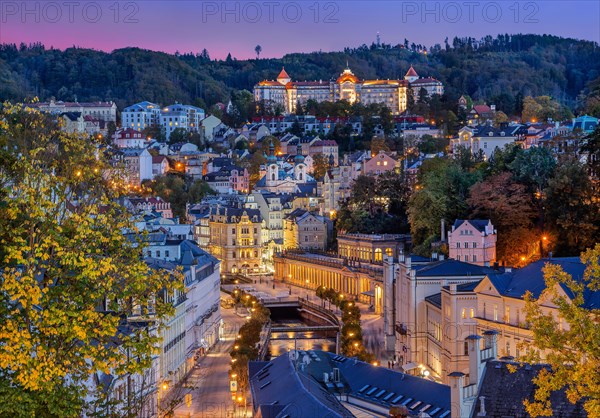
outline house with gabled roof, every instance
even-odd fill
[[[449,258],[483,266],[491,266],[496,260],[496,248],[497,234],[490,220],[459,220],[457,219],[448,234]]]

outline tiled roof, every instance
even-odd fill
[[[520,365],[516,363],[511,363],[517,370],[513,372],[509,370],[505,361],[488,361],[486,365],[478,395],[472,409],[474,417],[481,408],[481,397],[484,397],[485,409],[488,417],[529,417],[522,402],[526,399],[530,401],[534,400],[535,386],[533,379],[545,365]],[[587,416],[581,401],[575,404],[570,403],[564,390],[551,392],[550,399],[553,416],[567,418],[578,418]]]

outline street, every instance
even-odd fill
[[[239,328],[246,320],[235,313],[233,308],[227,309],[221,307],[222,317],[224,321],[224,333],[221,339],[200,362],[198,367],[191,372],[187,381],[188,388],[181,396],[185,399],[185,394],[190,393],[192,397],[191,406],[187,406],[184,399],[175,410],[174,417],[179,418],[197,418],[201,417],[212,418],[243,417],[243,406],[234,411],[234,405],[229,388],[229,376],[230,358],[229,353]],[[368,350],[374,353],[380,364],[385,364],[389,359],[383,347],[383,318],[370,310],[367,304],[356,302],[361,311],[361,320],[364,344]],[[286,292],[286,296],[308,298],[311,302],[321,304],[321,300],[315,294],[314,290],[276,282],[274,289],[272,276],[256,277],[256,282],[251,284],[243,284],[239,287],[252,287],[257,291],[266,293],[275,297]],[[330,310],[340,317],[340,311],[333,306]],[[251,405],[247,406],[247,416],[251,416]],[[230,298],[226,293],[221,293],[221,298]]]
[[[222,316],[225,325],[223,337],[200,362],[198,367],[194,369],[188,377],[187,384],[191,388],[186,391],[192,395],[192,403],[189,408],[183,400],[173,415],[178,418],[191,417],[223,418],[228,417],[241,417],[240,410],[234,416],[234,407],[229,386],[230,351],[239,328],[246,320],[235,314],[233,308],[229,309],[221,308]],[[221,292],[221,298],[229,298],[227,294]]]

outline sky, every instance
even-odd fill
[[[205,47],[213,58],[225,58],[229,52],[238,59],[255,58],[255,45],[262,45],[261,57],[280,57],[290,52],[336,51],[374,42],[378,32],[382,42],[394,45],[408,41],[428,46],[444,43],[445,38],[470,36],[475,38],[502,33],[544,33],[600,42],[600,0],[481,1],[472,0],[456,1],[359,1],[351,0],[329,1],[287,1],[273,0],[255,1],[149,0],[127,1],[103,0],[41,0],[0,0],[0,43],[38,42],[61,49],[74,46],[110,51],[114,49],[132,46],[171,53],[199,52]]]

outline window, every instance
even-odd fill
[[[508,340],[506,343],[506,355],[509,356],[510,356],[511,351],[510,347],[510,343]]]
[[[464,341],[464,355],[468,355],[468,342],[466,341]]]
[[[165,250],[165,257],[169,257],[169,253],[170,254],[168,250]]]
[[[483,306],[483,318],[487,319],[486,316],[486,304],[484,301]]]
[[[477,243],[475,242],[472,243],[472,248],[477,248]]]
[[[493,310],[493,319],[494,321],[498,321],[498,306],[496,305],[494,305]]]
[[[459,248],[460,248],[460,244],[461,243],[457,242],[456,247]]]
[[[506,306],[505,309],[505,322],[509,323],[510,321],[510,306]]]
[[[464,248],[467,249],[468,247],[468,242],[465,242],[464,244]]]
[[[470,318],[474,318],[474,308],[470,308]]]
[[[233,234],[237,233],[236,232],[235,228],[232,228],[231,233]]]
[[[159,250],[157,251],[156,252],[156,257],[160,257],[161,254]]]
[[[467,255],[464,256],[464,261],[467,262],[469,261],[469,256]]]
[[[477,262],[477,258],[476,255],[473,255],[472,257],[472,261],[475,262]]]
[[[466,319],[466,308],[462,308],[461,317],[462,319]]]
[[[147,251],[147,256],[150,257],[152,256],[152,252],[151,251]]]

